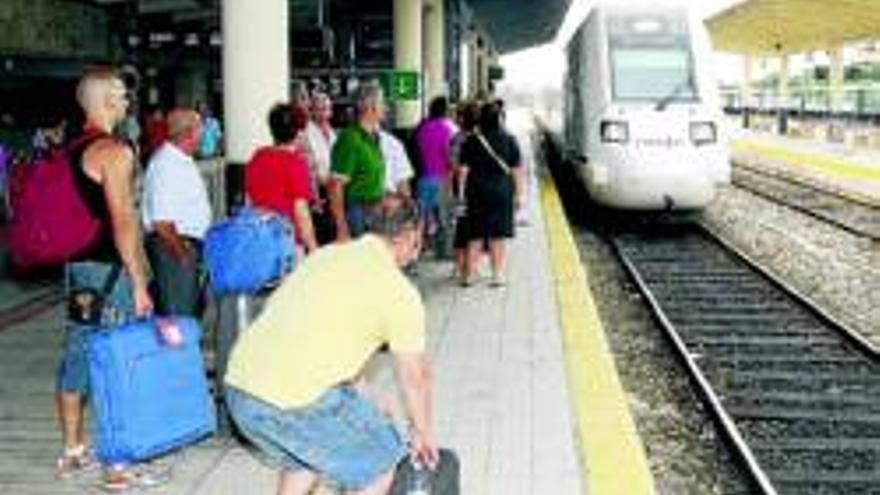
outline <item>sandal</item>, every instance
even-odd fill
[[[506,281],[504,276],[495,274],[492,278],[489,284],[490,287],[495,288],[502,288],[506,286]]]
[[[101,487],[105,492],[116,493],[123,492],[133,488],[151,488],[167,483],[170,479],[170,467],[166,466],[142,465],[137,466],[119,467],[108,468],[105,472],[101,483]]]
[[[84,472],[96,467],[97,463],[92,449],[84,445],[80,445],[72,448],[66,448],[63,454],[56,461],[56,477],[60,479],[65,479],[79,473]]]

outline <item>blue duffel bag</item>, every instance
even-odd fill
[[[233,216],[213,225],[206,234],[203,245],[203,252],[211,287],[216,294],[252,294],[278,281],[293,270],[296,259],[295,240],[291,224],[285,217],[276,213],[246,206]]]
[[[102,462],[108,464],[131,463],[148,459],[195,442],[214,433],[217,427],[216,412],[209,390],[200,347],[200,325],[194,318],[177,318],[141,320],[109,329],[91,333],[87,340],[90,384],[95,417],[97,453]]]

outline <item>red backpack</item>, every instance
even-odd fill
[[[104,223],[95,216],[84,199],[73,168],[79,165],[81,154],[92,142],[107,135],[91,133],[76,139],[47,156],[27,165],[18,188],[11,196],[12,217],[5,230],[5,238],[13,263],[19,268],[26,271],[36,268],[55,266],[88,253],[95,249],[101,241]]]

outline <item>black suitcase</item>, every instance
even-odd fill
[[[439,461],[436,469],[430,472],[430,488],[428,492],[431,495],[460,495],[460,462],[456,453],[449,449],[439,449]],[[415,467],[408,456],[398,464],[392,486],[389,495],[408,495],[413,484],[415,475]]]

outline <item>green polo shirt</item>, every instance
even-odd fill
[[[338,136],[332,150],[331,161],[331,170],[332,174],[346,178],[345,193],[346,201],[363,204],[374,203],[381,200],[384,194],[385,172],[385,163],[376,137],[372,136],[360,124],[354,124],[342,131]]]

